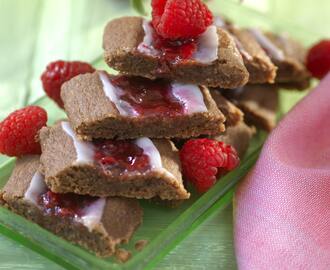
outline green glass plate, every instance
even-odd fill
[[[243,176],[248,172],[255,162],[262,144],[266,137],[265,133],[259,132],[253,139],[246,158],[241,162],[241,166],[234,171],[224,177],[208,192],[201,196],[197,194],[191,189],[192,196],[178,208],[174,209],[154,204],[147,201],[140,201],[144,211],[143,223],[135,234],[133,238],[128,245],[123,245],[123,247],[131,251],[133,255],[131,260],[124,264],[118,263],[114,258],[102,259],[95,256],[87,251],[56,236],[50,232],[0,206],[0,233],[1,233],[35,251],[62,266],[69,269],[150,269],[173,248],[204,221],[214,212],[224,208],[232,201],[234,187]],[[33,103],[46,109],[48,113],[48,125],[52,125],[56,121],[66,117],[65,113],[61,110],[46,96]],[[15,159],[9,159],[0,166],[0,188],[4,186],[8,179],[14,166]],[[134,246],[135,242],[142,239],[149,240],[149,244],[140,252],[135,251]],[[99,69],[108,69],[108,71],[113,72],[107,68],[103,62],[102,56],[92,62],[94,66]]]
[[[238,182],[249,170],[255,162],[258,156],[259,150],[267,134],[259,132],[254,138],[252,142],[246,158],[241,162],[241,166],[234,171],[224,177],[208,192],[201,196],[197,194],[191,189],[192,197],[177,208],[173,209],[157,205],[147,201],[140,201],[144,211],[144,216],[143,223],[134,236],[129,245],[122,246],[133,252],[133,258],[124,264],[117,263],[115,259],[100,259],[87,251],[64,240],[47,231],[35,224],[13,213],[0,206],[0,232],[5,235],[63,266],[68,269],[145,269],[152,268],[155,264],[210,215],[215,211],[224,208],[231,202],[233,194],[233,189]],[[65,113],[56,106],[52,101],[45,97],[43,97],[33,104],[43,107],[47,110],[49,119],[48,124],[51,125],[57,120],[65,118]],[[10,159],[0,166],[0,188],[4,186],[8,179],[14,166],[15,159]],[[145,238],[150,243],[140,252],[134,251],[134,242]],[[101,58],[101,57],[93,62],[94,66],[98,68],[106,69]]]
[[[260,146],[264,140],[266,134],[258,133],[251,145],[248,156],[241,164],[239,168],[224,177],[208,192],[201,196],[193,192],[191,199],[183,203],[180,207],[173,209],[157,205],[147,201],[140,201],[144,211],[144,218],[143,223],[129,244],[123,246],[134,253],[131,260],[124,264],[118,264],[113,258],[107,259],[101,259],[96,257],[90,253],[79,247],[71,244],[23,218],[0,206],[0,232],[30,248],[44,256],[69,269],[140,269],[151,268],[160,259],[166,254],[181,240],[186,236],[213,212],[228,205],[231,201],[234,187],[241,178],[246,174],[257,159]],[[57,120],[65,117],[64,113],[57,108],[48,98],[43,98],[34,103],[48,110],[50,124]],[[15,159],[10,159],[0,167],[0,187],[4,186],[10,175],[14,165]],[[140,252],[134,252],[134,243],[141,239],[147,239],[150,243]]]
[[[265,134],[259,133],[255,138],[249,151],[252,151],[237,169],[224,177],[208,192],[201,196],[193,193],[192,198],[176,209],[172,209],[145,201],[140,201],[144,211],[144,218],[143,223],[134,236],[130,244],[123,246],[134,253],[131,260],[124,264],[119,264],[113,259],[100,259],[85,250],[66,241],[43,229],[37,225],[13,213],[0,206],[0,231],[7,236],[19,242],[44,256],[69,269],[147,269],[153,266],[179,242],[190,233],[203,221],[215,211],[224,208],[231,202],[233,194],[233,189],[238,182],[249,170],[253,165],[257,159],[260,147],[265,137]],[[8,179],[14,166],[14,161],[12,158],[0,167],[0,186],[2,187]],[[150,243],[140,252],[134,252],[134,243],[141,239],[147,239]],[[59,113],[47,99],[42,99],[37,104],[47,108],[48,111],[56,115]]]
[[[144,218],[143,223],[134,236],[130,244],[123,246],[134,253],[132,259],[124,264],[117,263],[113,258],[107,259],[100,259],[87,251],[64,240],[0,206],[0,232],[5,235],[68,269],[150,269],[164,256],[212,214],[224,208],[231,203],[235,186],[253,166],[258,157],[260,149],[266,137],[265,133],[259,132],[254,138],[245,159],[241,163],[240,167],[225,176],[209,191],[201,196],[192,191],[192,198],[184,203],[177,209],[171,209],[153,204],[146,201],[141,202],[144,212]],[[290,29],[273,24],[261,14],[227,1],[221,3],[221,12],[243,24],[257,25],[274,30],[286,30],[302,40],[309,43],[313,36],[304,39],[300,38],[305,36],[302,30],[294,27]],[[38,100],[35,104],[43,107],[48,111],[49,119],[49,124],[53,124],[56,120],[65,118],[64,112],[60,110],[48,99],[44,97]],[[281,91],[281,112],[287,111],[303,94]],[[4,186],[9,177],[14,166],[14,159],[9,159],[0,166],[0,187]],[[140,252],[134,251],[134,242],[145,238],[150,243]],[[94,66],[101,69],[108,69],[100,57],[93,62]],[[217,10],[218,5],[214,4],[213,10]]]

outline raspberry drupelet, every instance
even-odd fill
[[[201,139],[191,139],[185,143],[180,152],[180,156],[184,177],[194,185],[199,192],[206,192],[209,188],[213,186],[219,177],[227,172],[232,170],[238,166],[239,162],[239,158],[235,149],[231,146],[221,142],[206,138]]]

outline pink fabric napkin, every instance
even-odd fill
[[[239,187],[235,197],[235,247],[239,269],[281,269],[314,269],[319,270],[330,269],[330,74],[319,84],[319,86],[298,104],[280,123],[269,137],[263,149],[260,157],[255,167]]]

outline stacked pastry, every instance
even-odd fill
[[[128,241],[141,222],[143,213],[136,200],[157,198],[168,201],[186,200],[191,196],[184,185],[178,150],[173,142],[179,142],[198,137],[208,137],[233,145],[240,156],[244,155],[254,130],[244,122],[244,113],[249,124],[256,125],[269,130],[275,125],[274,115],[277,104],[277,90],[280,85],[306,87],[310,77],[295,49],[299,45],[283,37],[253,29],[240,29],[218,18],[197,38],[186,41],[169,42],[159,37],[149,21],[138,17],[124,17],[109,22],[105,29],[103,41],[106,64],[122,73],[118,75],[111,75],[103,71],[79,75],[62,85],[61,95],[68,120],[60,121],[53,126],[42,128],[39,135],[42,152],[41,156],[28,156],[19,159],[12,176],[2,192],[3,203],[11,209],[72,242],[79,244],[101,256],[108,256],[114,253],[118,244]]]
[[[227,30],[232,36],[243,58],[244,63],[250,75],[248,85],[228,91],[225,89],[220,89],[221,93],[241,109],[244,113],[246,122],[259,128],[270,131],[276,126],[276,114],[279,102],[278,93],[278,89],[305,90],[310,86],[311,76],[305,65],[307,50],[298,42],[290,37],[286,34],[278,34],[270,32],[264,32],[255,28],[244,29],[239,27],[232,22],[222,16],[216,16],[214,22],[217,26]]]
[[[60,194],[54,192],[46,184],[42,169],[40,162],[40,156],[34,155],[28,155],[18,159],[12,175],[2,190],[1,199],[1,204],[13,211],[40,225],[44,228],[67,240],[84,247],[99,256],[108,256],[114,254],[119,244],[128,242],[131,237],[142,221],[142,210],[136,200],[115,197],[101,198],[86,195],[83,196],[72,193]],[[61,155],[54,162],[61,162]],[[51,163],[46,166],[52,166]]]
[[[159,46],[157,35],[149,22],[141,18],[133,17],[120,18],[109,23],[105,29],[103,45],[105,50],[105,59],[108,65],[123,73],[145,77],[153,79],[157,77],[168,78],[185,82],[205,85],[212,88],[220,91],[227,98],[237,105],[246,115],[248,123],[269,131],[275,126],[276,114],[278,103],[278,89],[283,88],[287,89],[304,90],[309,87],[311,76],[305,66],[306,50],[301,44],[284,34],[277,34],[269,32],[264,32],[256,28],[250,29],[240,28],[221,16],[216,16],[211,26],[196,40],[197,48],[189,59],[185,59],[181,56],[173,58],[172,53],[174,49],[167,44]]]

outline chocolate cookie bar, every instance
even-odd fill
[[[146,77],[151,79],[160,78],[165,78],[181,82],[215,87],[230,88],[235,88],[246,84],[249,76],[233,39],[227,31],[213,25],[208,27],[206,31],[197,39],[183,42],[166,42],[156,34],[150,22],[138,17],[123,17],[109,22],[105,29],[103,39],[103,47],[105,51],[105,60],[109,66],[123,73],[138,76]]]
[[[224,131],[224,125],[225,117],[218,109],[207,88],[202,86],[172,82],[162,79],[152,80],[140,77],[112,76],[100,70],[92,74],[79,75],[63,85],[61,94],[70,123],[78,136],[86,140],[90,140],[94,138],[117,139],[131,139],[143,136],[154,138],[191,137],[203,134],[210,135],[218,134]]]
[[[278,94],[278,87],[275,85],[249,85],[232,91],[222,90],[221,93],[239,107],[243,111],[245,120],[249,125],[253,125],[259,128],[263,129],[267,131],[271,131],[276,125],[276,115],[278,108],[279,99]]]
[[[284,83],[290,86],[290,88],[294,88],[302,90],[309,86],[310,75],[305,66],[305,62],[306,50],[300,43],[294,40],[283,34],[282,35],[269,32],[265,33],[257,29],[249,29],[250,33],[255,37],[261,46],[265,51],[271,59],[274,64],[278,67],[277,74],[275,81],[277,83]]]
[[[134,140],[100,140],[91,142],[78,140],[68,122],[61,122],[50,128],[43,128],[39,133],[42,151],[41,161],[46,183],[53,192],[62,193],[70,192],[95,196],[118,196],[148,199],[157,196],[163,199],[189,199],[189,194],[183,186],[178,153],[174,146],[169,140],[161,139],[151,140],[145,137]]]
[[[117,245],[128,242],[131,237],[142,221],[142,211],[137,200],[122,198],[101,198],[71,194],[57,194],[50,191],[45,184],[43,175],[38,172],[39,164],[39,156],[26,156],[17,160],[15,168],[11,177],[1,192],[1,203],[12,211],[17,213],[38,224],[42,227],[71,242],[79,245],[102,257],[112,255],[115,251]]]
[[[284,89],[291,90],[289,89],[296,90],[305,90],[309,88],[311,84],[311,79],[309,78],[307,78],[304,80],[294,82],[290,82],[284,83],[286,82],[280,83],[276,83],[276,86],[280,89]]]
[[[237,125],[239,122],[243,121],[243,112],[236,106],[222,95],[219,91],[213,90],[210,91],[212,97],[216,103],[220,111],[222,111],[226,119],[225,124],[227,129],[228,127]]]
[[[234,40],[240,53],[241,53],[244,63],[249,73],[249,83],[273,83],[275,79],[277,67],[275,66],[265,52],[261,47],[253,35],[246,29],[242,29],[225,19],[221,16],[216,16],[214,19],[214,24],[217,26],[227,30],[232,34]]]

